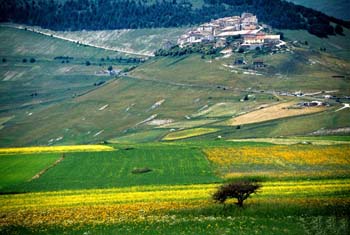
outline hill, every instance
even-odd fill
[[[186,135],[196,139],[214,139],[220,136],[224,138],[259,137],[274,137],[282,135],[305,135],[323,129],[332,131],[349,126],[349,109],[333,112],[343,106],[333,100],[326,101],[332,106],[319,113],[274,119],[267,122],[253,123],[239,127],[228,127],[227,121],[234,116],[238,116],[271,104],[290,101],[297,102],[311,100],[318,97],[322,99],[322,91],[341,97],[349,95],[348,76],[349,61],[336,56],[341,50],[333,50],[327,46],[327,52],[318,51],[317,37],[308,37],[309,44],[304,46],[301,40],[291,47],[292,51],[273,55],[253,52],[242,54],[235,53],[229,58],[218,56],[215,60],[208,56],[204,58],[197,54],[173,57],[158,57],[150,59],[146,63],[122,62],[116,58],[128,56],[115,52],[87,46],[24,30],[1,27],[2,47],[2,57],[7,60],[1,64],[2,83],[1,88],[1,146],[46,145],[55,145],[79,143],[94,143],[102,141],[125,142],[161,140],[171,132],[187,129]],[[249,65],[257,58],[263,60],[267,67],[258,70],[232,66],[234,60],[243,56]],[[117,76],[106,74],[108,65],[118,70],[135,68],[126,75]],[[321,40],[332,45],[337,39],[337,45],[342,46],[348,36],[340,36]],[[302,39],[308,35],[306,31],[300,31],[295,34],[286,31],[286,36],[294,40],[293,36]],[[315,97],[296,97],[291,94],[300,90],[306,93],[316,93]],[[214,132],[197,132],[200,127],[217,130]],[[28,62],[32,57],[37,60],[33,63]],[[240,101],[248,95],[248,101]],[[140,34],[149,35],[141,29]],[[22,62],[27,57],[27,63]]]

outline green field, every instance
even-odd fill
[[[181,130],[181,131],[170,133],[163,138],[163,140],[175,140],[184,139],[192,137],[199,136],[211,133],[217,132],[218,130],[219,129],[209,128],[195,128],[193,129]]]
[[[59,154],[17,154],[15,155],[1,155],[0,158],[0,191],[3,191],[5,188],[17,185],[23,183],[28,183],[31,179],[34,176],[42,170],[48,167],[62,156]]]
[[[99,188],[120,187],[142,185],[157,185],[161,184],[170,185],[182,184],[205,183],[215,182],[220,179],[213,175],[209,165],[201,151],[186,148],[166,147],[157,147],[138,147],[121,149],[117,151],[82,153],[66,153],[64,159],[56,166],[37,179],[17,185],[10,185],[10,182],[5,184],[8,186],[7,191],[47,191],[73,189],[84,189]],[[148,168],[152,171],[142,174],[135,174],[131,171],[141,168]],[[27,177],[33,177],[37,172],[28,171],[24,168]],[[1,175],[1,179],[8,177],[9,171],[5,175]],[[9,160],[3,163],[5,165]]]
[[[150,130],[148,131],[143,131],[125,135],[121,137],[119,137],[108,140],[108,142],[115,143],[138,143],[151,142],[159,140],[167,133],[167,130]]]
[[[38,179],[27,182],[23,176],[23,171],[28,171],[30,165],[34,165],[33,160],[51,159],[56,160],[59,155],[49,154],[1,156],[0,168],[11,164],[11,159],[16,162],[21,159],[20,164],[14,164],[11,169],[12,174],[22,175],[22,184],[14,183],[9,176],[0,171],[2,184],[7,185],[6,189],[13,192],[26,191],[30,193],[0,195],[0,229],[6,234],[80,234],[84,233],[101,234],[218,234],[260,234],[347,234],[350,222],[347,215],[350,205],[349,157],[348,153],[349,145],[331,145],[327,146],[301,145],[282,146],[265,143],[257,143],[218,141],[205,142],[180,142],[135,144],[117,143],[118,151],[81,153],[66,153],[64,160],[46,172]],[[209,197],[224,179],[229,176],[237,179],[242,178],[260,179],[262,186],[260,191],[247,200],[244,208],[238,208],[231,201],[224,207],[213,202]],[[149,167],[152,171],[140,174],[132,174],[133,169]],[[348,138],[338,136],[330,139],[343,140]],[[228,171],[237,175],[223,176]]]

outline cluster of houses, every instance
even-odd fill
[[[283,43],[280,39],[280,35],[269,35],[262,32],[263,27],[258,24],[258,20],[256,16],[250,13],[244,13],[240,16],[234,16],[216,19],[211,21],[210,23],[206,23],[199,26],[199,27],[184,34],[178,39],[178,45],[182,47],[196,43],[200,43],[211,42],[215,43],[215,47],[225,47],[227,38],[231,36],[241,36],[242,40],[240,44],[244,47],[252,49],[266,45],[271,45],[269,46],[278,45]]]

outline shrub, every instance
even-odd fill
[[[244,53],[244,48],[242,47],[240,47],[238,51],[238,53]]]
[[[256,193],[257,191],[261,186],[261,185],[255,182],[247,181],[239,181],[237,182],[233,182],[220,186],[216,192],[214,193],[212,197],[216,202],[223,203],[229,198],[234,198],[238,199],[236,204],[240,207],[244,206],[243,205],[243,203],[252,193]]]
[[[152,171],[152,169],[145,167],[147,168],[134,168],[132,171],[133,174],[139,174],[146,173]]]

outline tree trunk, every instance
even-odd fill
[[[238,198],[238,200],[237,204],[239,207],[243,207],[243,198]]]

